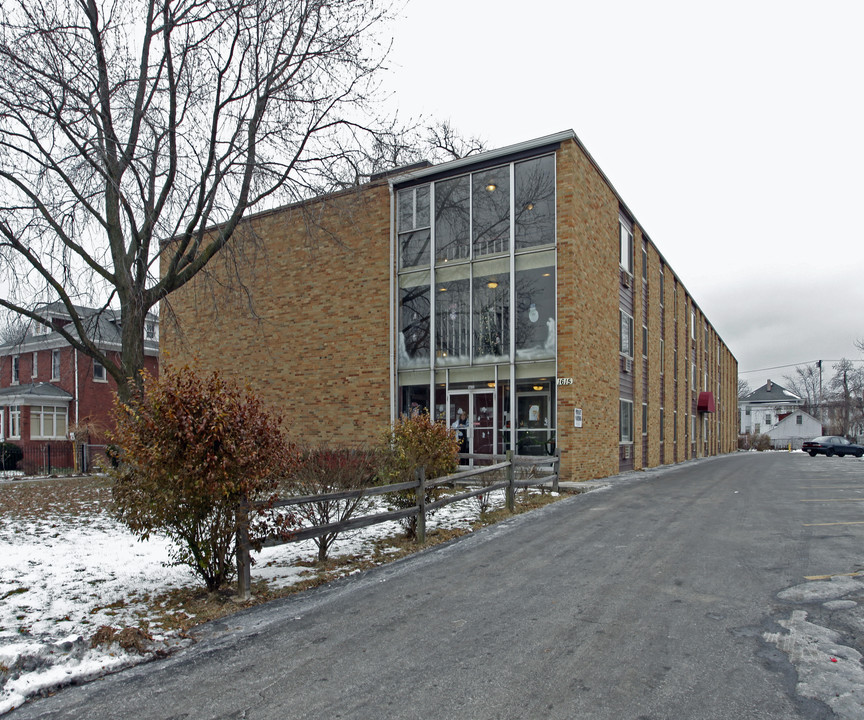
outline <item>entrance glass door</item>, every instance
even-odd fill
[[[518,422],[517,439],[518,455],[544,455],[554,453],[554,430],[551,426],[550,419],[550,401],[549,394],[544,391],[535,391],[531,392],[520,392],[518,399]]]
[[[454,391],[449,394],[448,407],[448,425],[457,431],[460,442],[460,453],[491,454],[495,452],[496,422],[496,396],[494,391],[468,390],[466,391]]]

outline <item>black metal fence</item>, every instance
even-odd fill
[[[25,475],[47,475],[59,471],[68,471],[74,467],[73,446],[71,442],[57,442],[29,443],[22,447],[23,457],[17,464],[17,469],[23,471]]]
[[[106,469],[109,465],[109,461],[106,452],[107,446],[103,444],[81,444],[76,447],[76,464],[75,469],[79,472],[86,473],[97,472]]]
[[[27,476],[74,472],[87,473],[98,471],[109,466],[105,445],[85,444],[76,445],[70,441],[48,441],[37,443],[28,443],[20,447],[23,455],[14,468],[0,467],[0,470],[14,470],[21,471]]]

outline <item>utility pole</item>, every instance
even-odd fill
[[[822,376],[822,360],[818,360],[817,365],[819,372],[819,410],[820,432],[824,432],[823,403]]]

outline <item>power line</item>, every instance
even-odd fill
[[[812,365],[816,365],[819,361],[819,360],[810,361],[776,366],[758,369],[754,370],[742,371],[739,370],[738,374],[743,375],[750,374],[772,370],[793,367]],[[843,359],[822,359],[821,362],[826,363],[832,363],[839,362]],[[852,363],[862,363],[862,360],[851,360]]]

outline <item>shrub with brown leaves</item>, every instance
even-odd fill
[[[115,410],[117,427],[111,439],[119,448],[119,466],[112,470],[115,513],[139,538],[146,539],[153,533],[163,533],[175,542],[174,563],[188,565],[212,592],[231,579],[235,570],[237,508],[244,499],[256,504],[272,498],[280,477],[286,475],[296,461],[296,452],[281,432],[280,419],[268,413],[248,388],[244,390],[215,373],[205,376],[188,367],[176,369],[164,367],[158,380],[145,374],[142,394],[122,404],[118,399]],[[259,522],[255,525],[266,534],[266,525]],[[260,547],[261,535],[252,542]]]
[[[379,476],[384,482],[393,483],[409,482],[414,479],[416,470],[421,467],[425,468],[425,476],[428,480],[455,472],[458,466],[459,443],[455,432],[442,423],[432,421],[427,411],[399,417],[383,435]],[[413,508],[417,500],[413,490],[388,494],[388,501],[393,509]],[[415,538],[417,529],[417,515],[401,519],[407,538]],[[440,487],[427,488],[425,498],[427,503],[435,501],[441,495]]]

